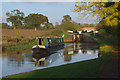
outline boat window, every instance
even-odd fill
[[[48,44],[50,44],[50,39],[48,37]]]
[[[42,45],[42,42],[40,41],[42,41],[40,37],[39,40],[39,45]]]
[[[51,43],[51,40],[48,41]]]

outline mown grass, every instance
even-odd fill
[[[60,66],[56,67],[54,67],[46,69],[38,70],[30,72],[23,73],[15,75],[5,77],[1,80],[10,80],[8,79],[13,80],[16,78],[21,80],[23,78],[99,78],[99,77],[101,74],[104,68],[104,67],[110,59],[111,58],[111,54],[103,54],[103,56],[99,58],[91,60],[84,61],[70,64]]]

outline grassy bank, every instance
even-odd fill
[[[15,46],[11,46],[7,47],[7,50],[10,51],[20,51],[21,50],[28,49],[33,48],[31,47],[35,44],[31,43],[27,43],[29,44],[20,44]]]
[[[99,45],[115,45],[115,46],[119,44],[120,44],[119,41],[120,39],[118,35],[113,35],[108,33],[103,29],[101,29],[98,33],[94,35],[93,33],[86,33],[84,34],[93,38],[97,41]]]
[[[97,37],[97,34],[95,34],[95,37],[93,33],[85,33],[85,35],[93,38],[97,41],[98,45],[102,45],[101,46],[106,45],[110,45],[112,44],[107,41],[101,39]]]
[[[120,40],[119,35],[115,35],[114,33],[114,35],[106,32],[104,29],[101,29],[99,32],[99,34],[103,35],[105,39],[110,40],[108,41],[114,44],[118,44],[119,42],[119,38]]]
[[[28,49],[32,48],[33,45],[37,44],[37,40],[36,42],[34,38],[4,38],[3,41],[2,48],[3,52],[6,51],[18,51],[26,49]]]
[[[62,33],[58,35],[61,36],[64,34],[64,37],[68,37],[72,34],[71,33],[65,32]]]

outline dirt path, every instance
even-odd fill
[[[108,78],[119,79],[120,77],[119,78],[120,74],[120,71],[119,73],[120,69],[119,68],[120,64],[119,59],[120,61],[120,51],[116,51],[116,53],[113,53],[113,56],[109,63],[105,66],[103,73],[101,74],[100,78]]]

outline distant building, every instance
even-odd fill
[[[98,33],[99,29],[98,31],[98,28],[94,27],[86,27],[82,28],[82,31],[87,32],[93,32]]]

